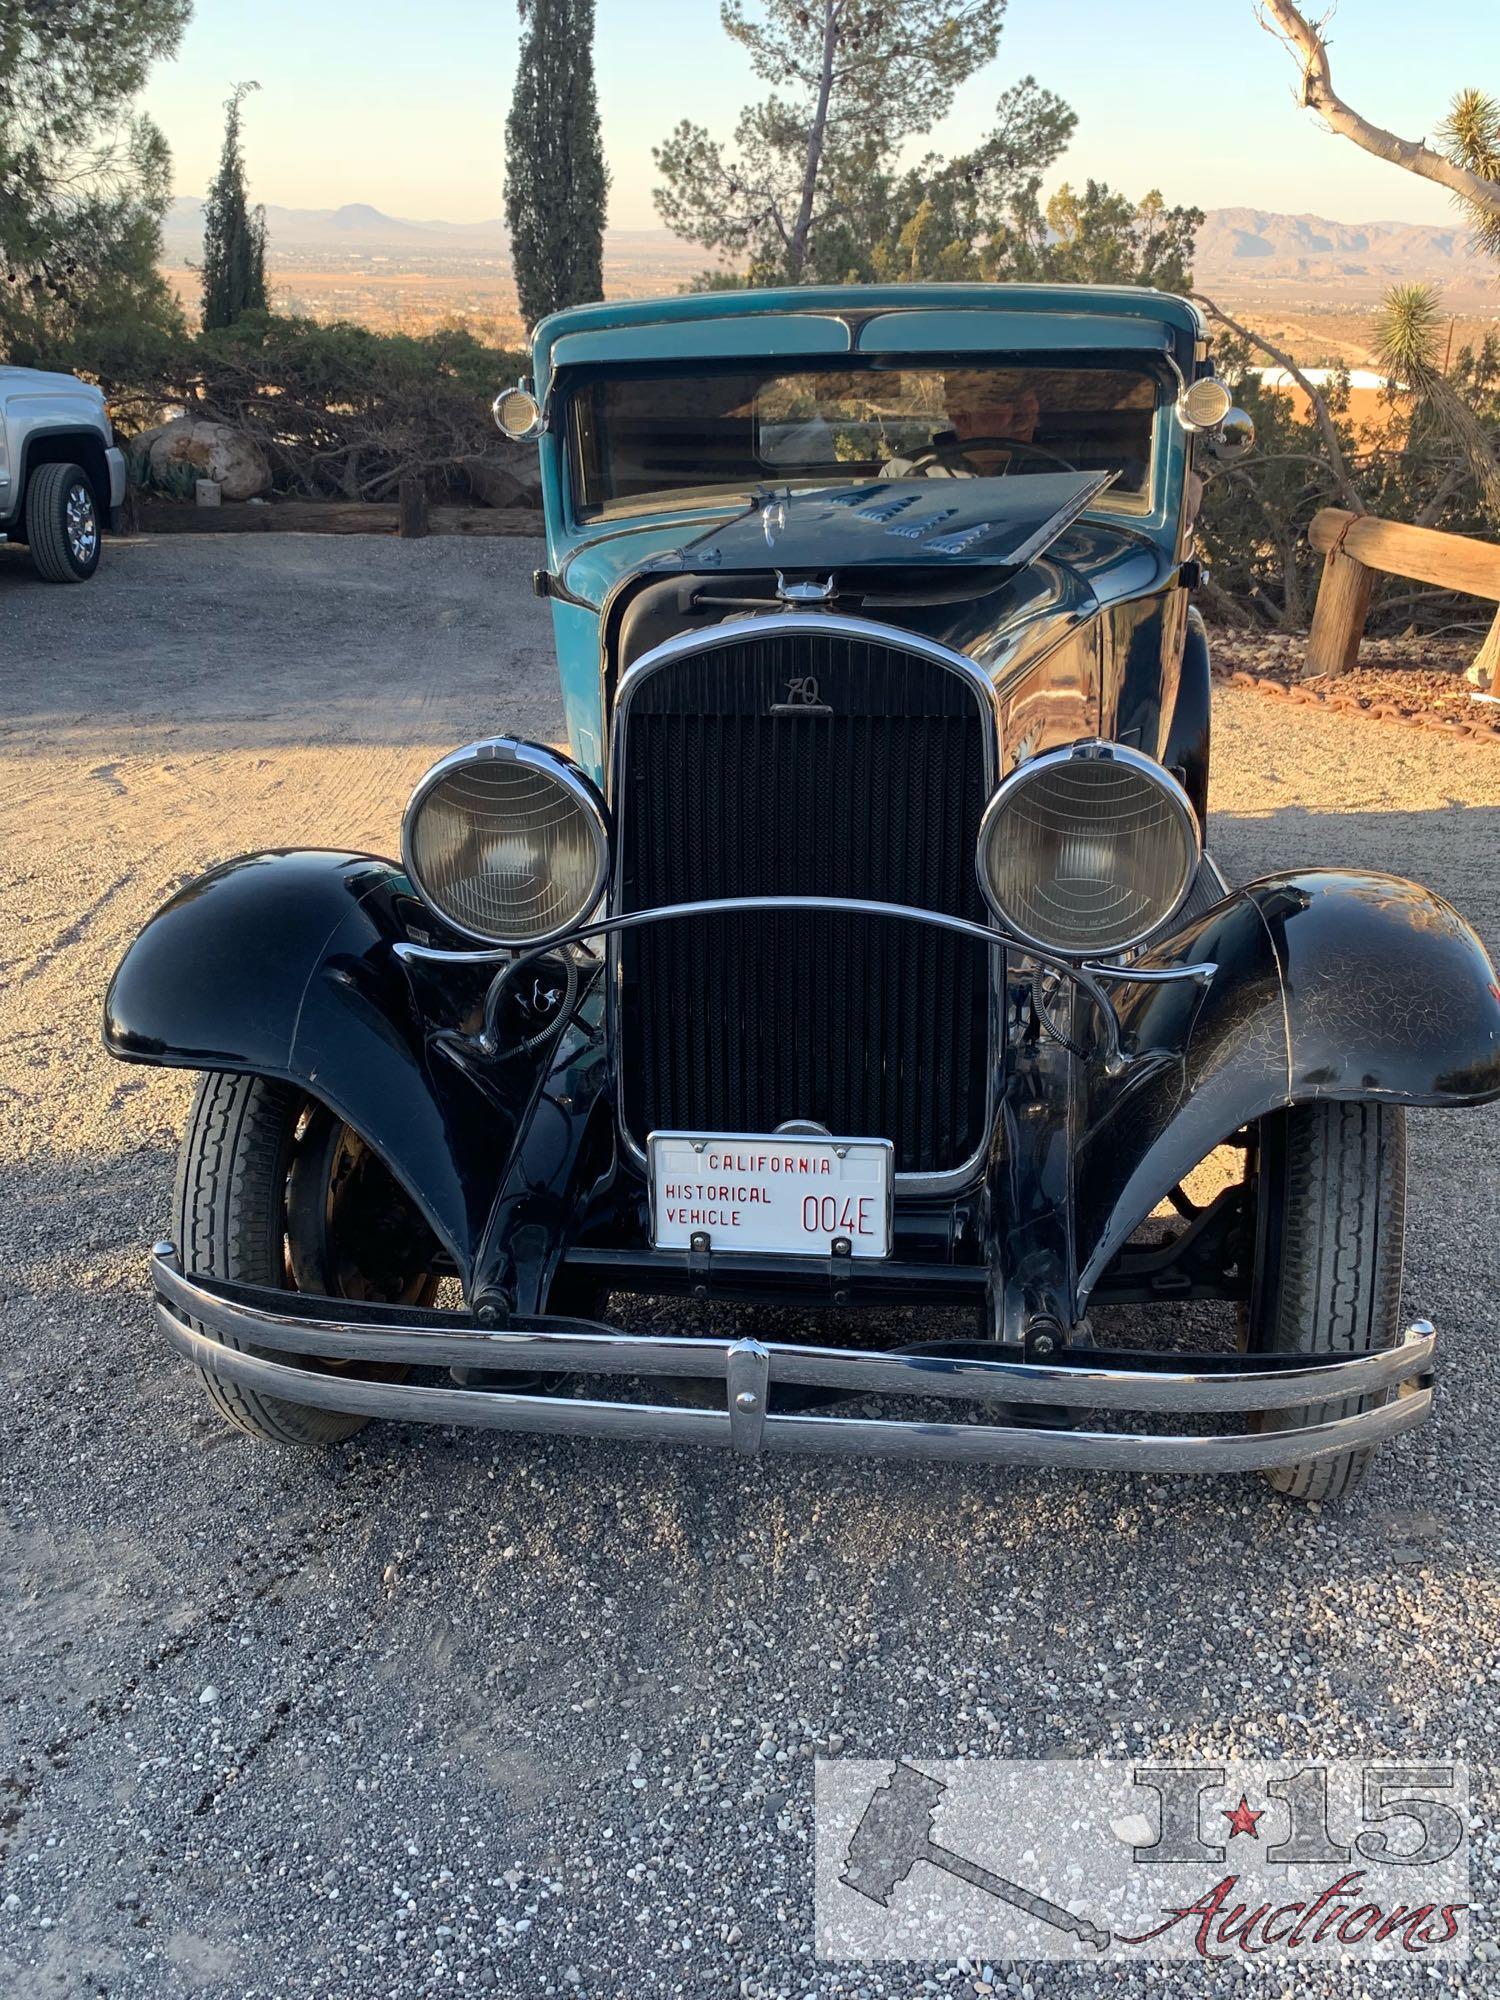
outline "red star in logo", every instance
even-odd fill
[[[1229,1839],[1242,1833],[1258,1839],[1257,1827],[1259,1818],[1264,1816],[1264,1809],[1257,1813],[1249,1808],[1247,1799],[1243,1792],[1240,1801],[1233,1811],[1224,1811],[1223,1815],[1229,1823]]]

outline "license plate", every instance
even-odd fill
[[[894,1151],[889,1140],[789,1136],[658,1132],[647,1138],[653,1205],[653,1241],[658,1248],[692,1248],[694,1238],[707,1236],[709,1249],[785,1255],[829,1256],[837,1239],[847,1240],[853,1258],[877,1258],[890,1254]]]

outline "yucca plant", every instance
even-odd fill
[[[1475,87],[1458,91],[1438,134],[1450,159],[1484,180],[1500,184],[1500,101]],[[1500,213],[1472,202],[1465,203],[1477,240],[1491,255],[1500,256]]]
[[[1376,328],[1376,350],[1383,370],[1413,393],[1465,454],[1479,486],[1484,508],[1493,523],[1500,528],[1500,454],[1478,415],[1446,374],[1439,356],[1444,314],[1438,289],[1418,282],[1394,286],[1385,296]]]

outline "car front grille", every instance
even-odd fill
[[[889,639],[854,635],[803,616],[794,630],[779,620],[671,657],[628,687],[617,722],[615,804],[618,838],[614,908],[624,911],[706,899],[764,895],[822,895],[901,903],[986,922],[975,874],[977,828],[986,800],[992,721],[983,690],[962,670]],[[982,1146],[986,1122],[991,951],[952,933],[896,920],[814,913],[743,912],[643,927],[619,936],[619,1048],[624,1127],[639,1146],[652,1129],[767,1133],[789,1119],[815,1120],[839,1136],[890,1138],[898,1173],[945,1176],[968,1162]]]

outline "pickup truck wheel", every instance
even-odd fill
[[[436,1296],[436,1242],[396,1181],[350,1128],[292,1086],[256,1077],[208,1072],[197,1087],[181,1152],[175,1199],[178,1245],[185,1272],[327,1296],[426,1306]],[[369,1419],[271,1397],[200,1368],[204,1391],[223,1417],[256,1441],[299,1446],[326,1446],[355,1434]],[[355,1364],[347,1370],[366,1379],[401,1379],[403,1367]],[[268,1358],[334,1373],[336,1365],[279,1353]]]
[[[98,567],[102,543],[97,501],[87,475],[77,464],[47,464],[37,467],[28,479],[25,507],[26,532],[34,567],[44,580],[60,583],[76,583],[89,579]]]
[[[1246,1343],[1252,1352],[1314,1356],[1354,1355],[1391,1347],[1399,1337],[1406,1156],[1404,1111],[1398,1106],[1366,1103],[1327,1103],[1292,1107],[1260,1122],[1258,1141],[1257,1245]],[[1374,1452],[1367,1448],[1264,1472],[1273,1488],[1289,1497],[1318,1501],[1350,1495],[1364,1477]],[[1258,1424],[1263,1432],[1336,1419],[1370,1406],[1369,1398],[1352,1399],[1264,1414]]]

